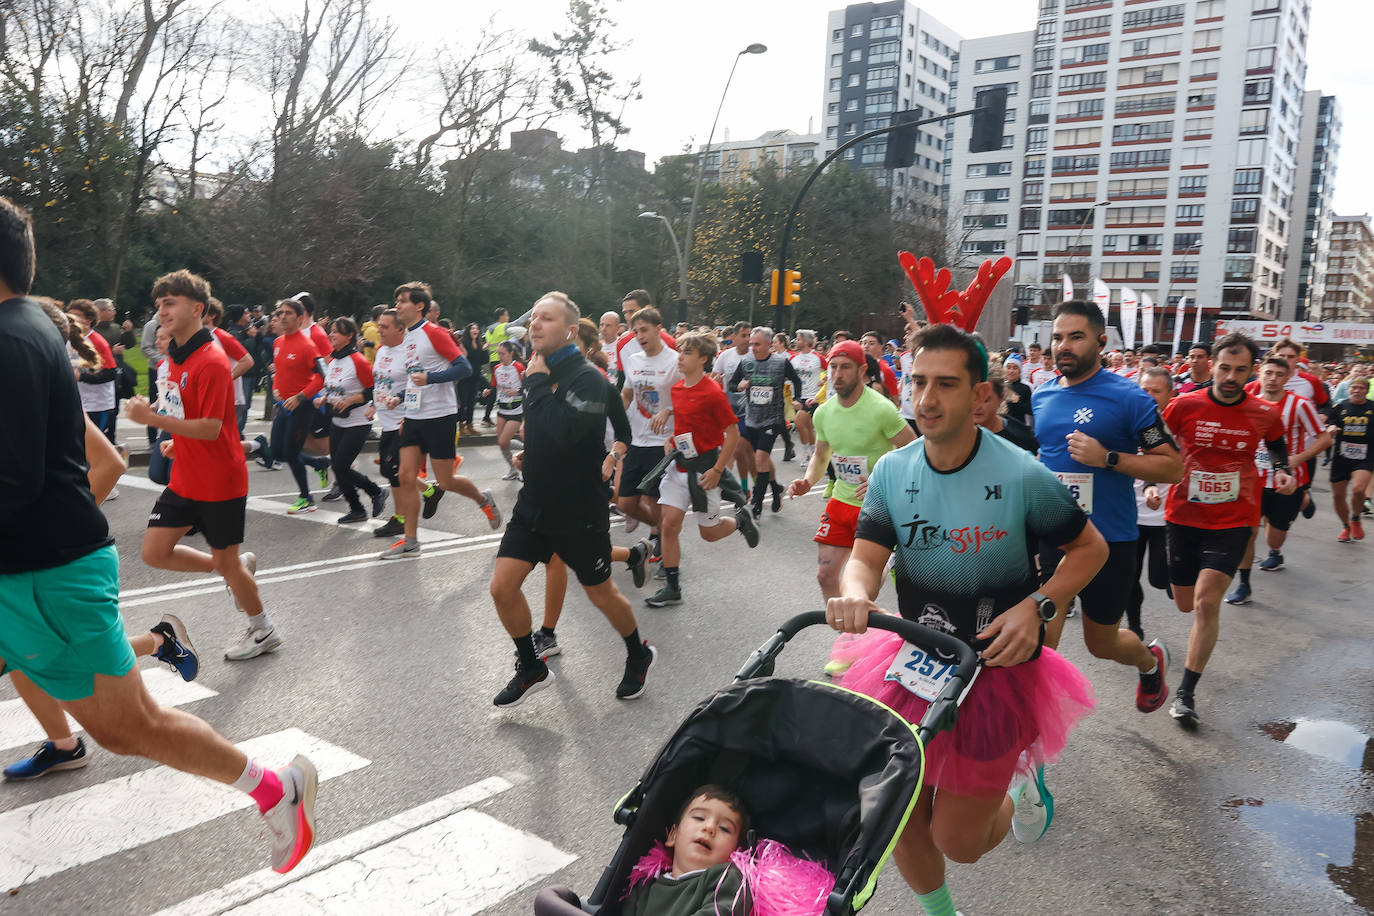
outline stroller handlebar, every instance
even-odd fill
[[[970,645],[948,634],[937,631],[911,620],[899,616],[886,614],[871,614],[867,626],[877,629],[887,630],[920,647],[938,652],[944,656],[958,658],[958,665],[955,675],[963,685],[969,683],[979,662],[978,655]],[[799,614],[785,621],[774,636],[752,654],[746,664],[736,676],[736,680],[772,674],[774,660],[789,641],[805,628],[826,624],[825,612],[816,611]]]

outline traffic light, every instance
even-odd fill
[[[980,91],[976,95],[976,110],[974,114],[969,150],[972,154],[993,151],[1002,149],[1008,91],[1004,86]]]
[[[895,112],[892,118],[893,130],[888,134],[884,165],[885,169],[899,169],[908,168],[916,163],[916,146],[918,139],[918,130],[914,123],[920,119],[920,109]]]
[[[784,277],[782,305],[793,306],[800,302],[801,271],[797,270],[786,270]]]
[[[779,305],[779,287],[780,271],[776,269],[771,271],[770,288],[770,305],[775,306]]]

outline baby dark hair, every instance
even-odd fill
[[[719,800],[734,810],[740,818],[739,835],[741,846],[749,829],[751,818],[747,807],[739,795],[721,786],[713,784],[705,784],[696,789],[688,795],[678,812],[676,821],[680,822],[694,801],[701,798]]]

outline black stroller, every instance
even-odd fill
[[[783,843],[796,854],[825,863],[837,881],[824,909],[827,916],[855,913],[871,899],[880,873],[917,801],[924,779],[924,743],[955,724],[959,702],[974,676],[979,658],[964,642],[900,617],[874,614],[868,626],[891,631],[918,646],[958,661],[957,669],[916,727],[872,698],[823,682],[771,677],[775,658],[801,629],[826,622],[823,612],[795,616],[749,658],[732,685],[703,700],[669,739],[637,784],[616,806],[613,819],[626,828],[620,845],[590,897],[583,901],[567,888],[545,888],[535,900],[535,916],[618,916],[631,869],[667,832],[686,797],[698,784],[713,783],[734,789],[750,806],[754,827],[751,833]]]

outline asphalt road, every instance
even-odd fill
[[[203,658],[198,695],[169,697],[235,742],[255,741],[273,766],[310,741],[327,764],[320,792],[315,870],[282,887],[260,880],[268,855],[260,824],[233,793],[98,749],[87,769],[0,788],[0,889],[0,913],[153,913],[196,899],[174,912],[456,912],[527,915],[534,888],[558,881],[589,892],[619,838],[610,810],[694,703],[729,680],[752,649],[794,612],[820,608],[810,536],[821,504],[815,496],[796,500],[762,521],[763,545],[749,553],[738,537],[716,544],[686,541],[682,606],[650,610],[621,567],[615,577],[636,603],[642,631],[661,651],[644,698],[628,703],[613,699],[624,656],[619,640],[574,585],[558,632],[564,655],[551,662],[559,682],[517,710],[496,710],[490,699],[511,675],[512,653],[485,589],[498,538],[472,504],[450,494],[427,527],[434,530],[421,558],[386,564],[372,559],[385,543],[325,515],[289,518],[290,474],[252,470],[248,547],[258,553],[265,605],[286,639],[280,652],[248,662],[226,663],[220,650],[241,632],[228,593],[207,577],[149,570],[137,549],[156,488],[132,471],[106,510],[119,545],[126,622],[133,633],[173,611],[184,619]],[[1133,709],[1134,675],[1088,656],[1071,622],[1063,650],[1094,682],[1099,702],[1049,776],[1058,806],[1052,829],[1035,847],[1006,842],[975,866],[951,866],[948,881],[962,913],[1094,914],[1359,913],[1374,904],[1374,758],[1366,736],[1374,731],[1374,646],[1367,624],[1374,585],[1373,543],[1338,545],[1324,481],[1316,520],[1297,524],[1282,572],[1255,574],[1255,604],[1224,610],[1221,642],[1198,691],[1203,729],[1185,734],[1162,711],[1146,718]],[[509,509],[519,485],[497,481],[504,467],[494,446],[465,447],[465,470]],[[6,682],[0,698],[0,755],[14,760],[36,742]],[[1182,653],[1189,623],[1160,592],[1149,593],[1144,626]],[[832,640],[815,630],[781,656],[779,675],[817,675]],[[910,892],[891,868],[866,913],[917,913]],[[537,571],[525,588],[538,612],[544,581]],[[144,659],[160,690],[177,684]],[[614,528],[618,544],[635,540]]]

